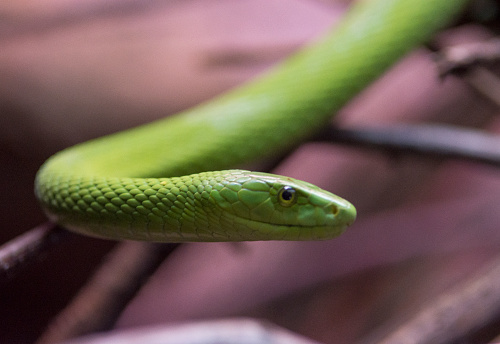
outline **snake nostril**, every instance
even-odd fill
[[[332,204],[331,207],[331,212],[333,215],[337,215],[339,212],[339,208],[334,204]]]

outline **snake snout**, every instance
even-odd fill
[[[334,204],[332,212],[336,217],[337,221],[339,221],[345,225],[347,227],[351,225],[355,220],[357,216],[357,213],[355,207],[350,203],[346,201],[346,204],[341,207],[339,207],[335,205]]]

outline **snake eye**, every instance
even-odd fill
[[[281,206],[288,207],[292,205],[296,202],[297,195],[295,189],[289,186],[285,186],[279,191],[278,196],[278,200]]]

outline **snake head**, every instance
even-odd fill
[[[327,191],[321,189],[309,183],[286,177],[264,173],[234,170],[236,171],[227,171],[221,187],[212,189],[211,195],[216,205],[224,209],[227,222],[234,224],[233,228],[238,226],[241,236],[247,236],[259,240],[320,240],[333,238],[341,234],[356,219],[356,211],[353,205],[347,201]]]

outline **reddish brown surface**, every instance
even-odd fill
[[[344,236],[334,241],[306,243],[255,243],[233,246],[226,244],[186,244],[161,269],[124,312],[118,324],[119,328],[166,322],[234,315],[252,315],[268,318],[293,330],[327,343],[346,343],[390,329],[431,298],[479,268],[499,248],[500,180],[497,170],[466,163],[454,162],[435,163],[419,158],[394,158],[375,152],[325,145],[304,145],[275,171],[310,181],[351,200],[358,208],[359,220]],[[167,115],[200,102],[250,78],[328,27],[340,14],[340,7],[308,1],[222,1],[151,2],[148,8],[120,5],[121,10],[99,9],[100,3],[45,2],[43,6],[28,2],[0,5],[0,12],[5,24],[0,29],[0,107],[2,114],[0,157],[2,242],[45,220],[32,195],[33,176],[44,159],[65,146]],[[412,54],[340,112],[339,122],[350,125],[432,121],[467,125],[500,131],[496,108],[469,89],[460,79],[452,78],[439,82],[428,52],[422,49]],[[0,288],[0,342],[28,342],[38,335],[50,317],[66,303],[111,243],[83,238],[62,246]],[[448,41],[467,41],[487,36],[479,27],[469,26],[458,31]]]

